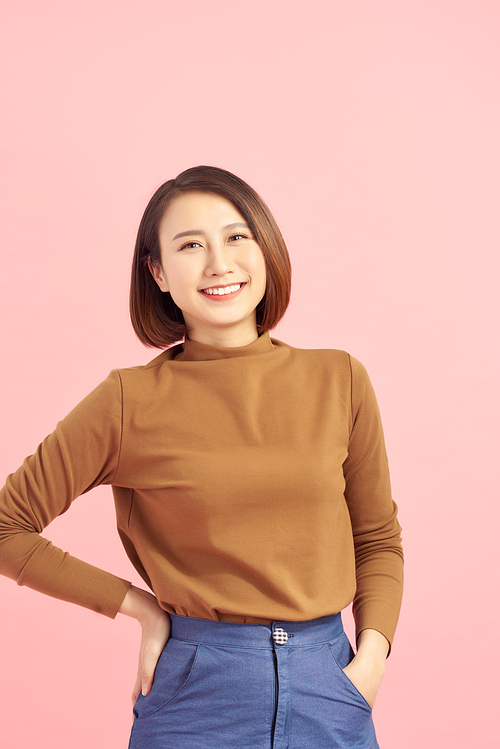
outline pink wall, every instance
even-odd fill
[[[301,0],[207,1],[97,0],[4,0],[1,13],[3,86],[1,201],[3,242],[0,284],[2,365],[0,473],[11,472],[62,416],[114,367],[140,363],[154,356],[135,341],[126,313],[129,266],[137,222],[153,187],[188,166],[203,162],[223,166],[246,178],[268,199],[289,243],[295,270],[293,303],[276,336],[298,346],[346,348],[366,364],[379,396],[406,545],[407,585],[400,627],[375,712],[382,749],[497,746],[498,632],[498,319],[500,124],[500,5],[494,0]],[[1,739],[9,749],[97,746],[118,749],[127,745],[139,628],[121,616],[114,622],[1,580]],[[91,562],[135,580],[115,533],[110,492],[103,488],[82,499],[47,531],[58,544]]]

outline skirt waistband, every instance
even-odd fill
[[[198,619],[170,614],[172,625],[171,637],[174,639],[206,644],[252,648],[273,649],[276,645],[290,647],[299,647],[307,645],[330,642],[343,633],[341,613],[333,615],[324,617],[315,620],[294,622],[286,621],[274,621],[269,625],[238,623],[232,623]]]

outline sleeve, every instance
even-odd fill
[[[361,363],[350,356],[351,372],[351,397],[352,421],[347,458],[344,463],[345,495],[350,515],[353,533],[356,565],[356,592],[353,603],[353,611],[357,635],[364,629],[371,628],[380,632],[392,643],[401,604],[403,581],[403,555],[401,543],[401,528],[397,519],[397,507],[392,499],[388,465],[380,415],[375,395],[366,371]]]
[[[121,442],[122,404],[121,383],[119,373],[115,371],[77,406],[40,445],[35,454],[27,458],[19,469],[8,477],[6,484],[0,491],[0,573],[43,593],[78,604],[113,618],[117,613],[130,584],[111,574],[79,560],[64,552],[39,534],[53,519],[67,511],[75,498],[100,484],[111,484],[118,465]]]

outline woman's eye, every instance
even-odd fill
[[[187,242],[181,246],[180,250],[186,249],[190,249],[200,247],[200,245],[199,243],[195,241],[190,241],[192,242]]]
[[[244,239],[248,238],[246,237],[248,236],[241,234],[234,234],[236,235],[231,235],[229,238],[230,241],[236,241]]]

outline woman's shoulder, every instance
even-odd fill
[[[273,345],[278,350],[286,351],[291,359],[301,360],[305,362],[318,363],[322,362],[330,366],[334,365],[350,367],[350,360],[354,358],[345,350],[330,348],[302,348],[296,347],[274,338],[271,339]]]
[[[120,380],[133,381],[147,380],[155,377],[158,373],[165,365],[174,360],[177,355],[182,349],[182,344],[177,344],[163,351],[148,362],[144,364],[116,368],[111,371],[107,379],[116,377]]]
[[[293,346],[275,338],[271,338],[272,344],[278,349],[287,350],[295,357],[313,361],[323,361],[330,364],[335,363],[347,366],[358,373],[366,370],[363,364],[349,352],[345,350],[332,348],[301,348]]]
[[[283,360],[289,367],[294,369],[299,379],[303,376],[310,382],[315,382],[319,385],[335,384],[339,388],[350,391],[356,381],[363,378],[366,374],[366,370],[361,363],[345,350],[330,348],[300,348],[292,346],[276,339],[271,339],[277,350],[283,352]]]

